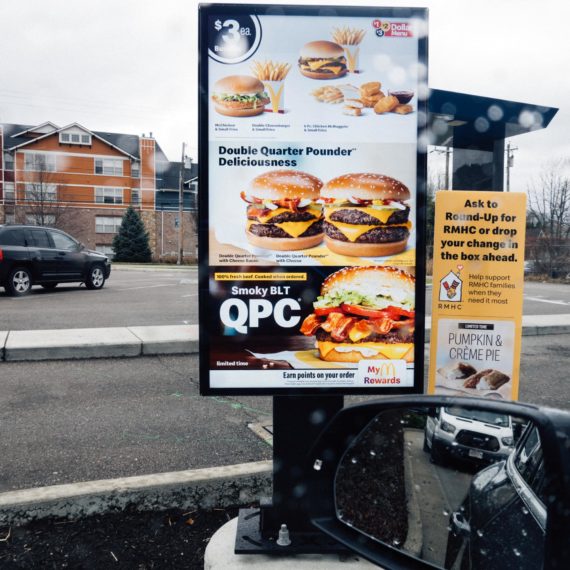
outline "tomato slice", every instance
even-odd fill
[[[383,310],[367,308],[360,305],[352,305],[345,303],[341,304],[341,309],[346,313],[352,314],[364,317],[375,318],[382,318],[386,314]]]
[[[341,313],[343,312],[340,307],[329,307],[327,308],[315,308],[314,310],[314,314],[319,317],[324,316],[326,316],[332,313]]]
[[[395,319],[403,317],[408,318],[415,318],[415,311],[408,311],[402,308],[390,306],[385,309],[389,314],[390,318]]]
[[[407,310],[392,306],[387,307],[384,309],[373,309],[364,307],[360,305],[343,304],[341,306],[342,310],[347,313],[369,318],[374,319],[384,318],[387,317],[394,320],[402,317],[413,318],[416,312],[407,311]]]

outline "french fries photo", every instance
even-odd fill
[[[332,33],[333,41],[341,45],[359,45],[362,41],[366,32],[364,30],[345,26],[338,28],[334,28]]]
[[[263,61],[253,61],[251,67],[252,74],[262,81],[281,81],[285,79],[291,67],[290,63],[279,62],[275,62],[272,60],[267,60]]]

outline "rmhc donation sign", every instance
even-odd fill
[[[213,4],[200,6],[199,126],[200,385],[202,394],[353,394],[418,393],[423,391],[424,241],[426,157],[418,146],[418,136],[424,132],[427,113],[427,13],[426,9]]]
[[[522,325],[526,212],[526,194],[518,193],[441,191],[436,194],[431,345],[429,390],[431,394],[488,396],[516,400],[518,395],[520,349]]]

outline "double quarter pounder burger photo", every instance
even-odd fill
[[[331,41],[322,40],[310,42],[304,45],[300,53],[299,64],[300,72],[305,76],[314,79],[337,79],[347,74],[347,63],[343,47]]]
[[[231,75],[223,78],[217,81],[214,85],[212,97],[217,112],[225,116],[242,117],[256,116],[262,114],[265,110],[265,105],[271,101],[265,92],[263,83],[253,76],[241,75]]]
[[[400,269],[388,266],[367,267],[346,267],[328,276],[322,284],[321,294],[313,304],[314,310],[303,322],[300,331],[307,336],[316,336],[316,345],[321,359],[327,361],[356,363],[363,359],[382,359],[414,361],[415,301],[415,277]]]
[[[249,242],[257,247],[275,250],[300,250],[316,246],[323,241],[322,218],[322,206],[316,203],[323,183],[319,178],[304,172],[293,170],[275,170],[260,175],[253,179],[247,191],[241,192],[241,197],[247,204],[247,218],[246,235]]]
[[[378,257],[387,256],[402,252],[406,249],[411,225],[408,220],[410,192],[404,184],[393,178],[375,173],[353,173],[342,175],[331,180],[321,189],[321,201],[324,205],[325,220],[323,225],[325,234],[325,244],[332,251],[345,256]]]

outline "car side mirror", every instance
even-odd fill
[[[559,569],[569,567],[570,549],[565,535],[570,527],[570,413],[531,406],[478,399],[412,396],[347,407],[340,411],[324,430],[310,455],[310,518],[317,528],[362,556],[386,569],[433,568],[480,570],[499,567]],[[441,409],[438,424],[427,420],[434,415],[436,407]]]

